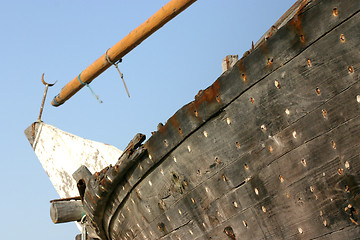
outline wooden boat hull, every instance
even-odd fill
[[[87,215],[87,229],[92,237],[104,239],[358,239],[360,235],[360,187],[359,183],[360,159],[359,155],[360,133],[360,50],[360,2],[355,0],[305,0],[288,22],[275,32],[271,32],[232,68],[221,75],[213,85],[198,94],[193,101],[182,108],[143,145],[139,142],[130,144],[116,165],[93,174],[86,186],[83,204]]]

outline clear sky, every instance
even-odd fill
[[[44,90],[40,76],[45,72],[45,81],[51,82],[58,80],[57,84],[49,90],[42,119],[47,123],[82,137],[110,144],[123,150],[136,133],[140,132],[150,136],[160,122],[165,122],[182,106],[193,100],[198,91],[211,85],[222,73],[221,62],[226,55],[237,54],[241,57],[251,46],[251,41],[257,41],[296,0],[259,0],[255,1],[235,0],[199,0],[123,58],[120,68],[123,73],[131,95],[129,100],[116,70],[113,66],[92,82],[91,86],[104,102],[99,104],[88,89],[84,88],[62,106],[55,108],[50,105],[51,99],[58,94],[61,88],[106,51],[170,0],[134,0],[130,1],[60,0],[0,0],[0,77],[1,87],[0,98],[1,124],[2,128],[0,144],[1,156],[2,189],[0,197],[0,225],[1,239],[18,239],[55,240],[74,239],[78,231],[74,223],[54,225],[50,218],[50,200],[59,198],[23,133],[24,129],[37,119]]]

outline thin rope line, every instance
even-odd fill
[[[78,78],[79,82],[83,85],[85,85],[89,88],[93,95],[98,101],[99,103],[103,103],[102,99],[101,101],[98,95],[96,94],[95,93],[92,89],[88,83],[85,83],[81,81],[80,77],[82,72],[78,75]]]
[[[108,63],[115,66],[117,70],[118,71],[123,83],[128,96],[130,99],[130,96],[127,86],[123,77],[123,75],[119,69],[118,67],[118,63],[119,63],[123,60],[121,59],[116,62],[116,63],[111,61],[107,53],[109,49],[108,49],[105,54],[105,58]]]

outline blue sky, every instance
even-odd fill
[[[3,188],[0,200],[0,229],[3,239],[52,239],[56,240],[73,239],[78,232],[74,224],[53,224],[49,215],[49,200],[59,198],[37,158],[22,132],[38,117],[44,87],[41,82],[41,75],[45,72],[45,80],[49,82],[58,81],[49,91],[42,120],[61,129],[86,138],[114,145],[123,150],[136,133],[141,132],[150,137],[159,122],[164,122],[182,106],[193,100],[198,91],[211,85],[222,73],[221,62],[226,55],[236,54],[240,56],[251,47],[251,41],[257,41],[295,1],[283,0],[266,1],[220,0],[199,0],[123,58],[123,62],[119,66],[122,71],[131,95],[129,100],[116,70],[113,66],[92,82],[91,86],[104,102],[99,104],[88,89],[84,88],[63,105],[57,108],[51,106],[50,101],[59,92],[61,88],[106,51],[168,2],[168,0],[99,1],[91,0],[58,0],[10,1],[0,0],[0,49],[1,91],[0,95],[2,136],[0,142]]]

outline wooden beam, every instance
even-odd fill
[[[131,32],[107,51],[107,55],[113,63],[119,60],[148,37],[196,1],[197,0],[171,0],[146,21]],[[86,84],[88,84],[99,75],[112,65],[106,59],[105,53],[88,67],[81,72],[81,76],[77,75],[75,78],[62,88],[61,92],[53,99],[51,104],[54,106],[59,106],[62,104],[77,92]]]
[[[79,167],[72,175],[75,181],[78,183],[80,179],[82,179],[87,183],[90,178],[92,175],[92,174],[88,168],[84,165],[83,165]]]
[[[81,201],[58,201],[56,202],[52,202],[50,209],[50,214],[51,218],[54,223],[63,223],[75,221],[80,221],[81,219],[85,213],[83,206]]]

